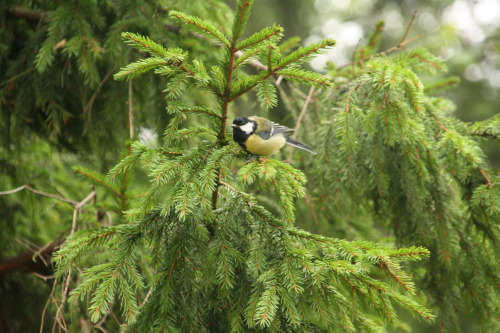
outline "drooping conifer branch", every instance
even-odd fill
[[[430,109],[429,107],[426,109],[433,119],[445,133],[450,133],[450,131],[436,116]],[[477,169],[486,182],[488,187],[492,188],[493,184],[490,179],[481,166],[482,165],[477,165]],[[466,152],[464,152],[464,156],[466,156],[469,161],[474,164],[478,164],[474,159],[473,161],[474,157]],[[460,149],[460,146],[455,149]],[[460,134],[456,133],[454,134],[458,135]]]

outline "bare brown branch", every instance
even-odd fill
[[[29,251],[21,254],[16,257],[0,261],[0,274],[10,273],[16,271],[35,273],[43,275],[52,275],[52,267],[46,265],[43,260],[37,260],[37,257],[42,257],[50,258],[52,254],[62,243],[63,239],[60,237],[41,247],[37,252]]]
[[[419,12],[415,11],[405,29],[405,31],[397,44],[388,49],[369,56],[365,57],[344,65],[338,67],[339,70],[345,67],[352,66],[357,64],[379,56],[386,55],[396,51],[399,51],[403,49],[410,43],[422,37],[423,33],[418,34],[411,38],[407,39],[409,32],[414,23],[414,21],[418,13]]]
[[[133,95],[133,86],[132,84],[133,80],[129,80],[128,94],[129,114],[129,130],[130,140],[133,140],[135,135],[134,132],[134,114]]]
[[[0,191],[0,195],[8,195],[16,193],[24,189],[26,189],[36,194],[37,194],[55,199],[61,201],[69,203],[73,205],[79,204],[76,201],[66,198],[52,194],[37,190],[25,184],[15,189],[7,191]]]
[[[18,6],[11,6],[7,11],[7,15],[8,17],[25,19],[25,20],[38,22],[39,21],[45,17],[48,13],[43,11],[37,11],[25,8]]]
[[[312,99],[313,94],[314,96],[315,88],[311,87],[307,96],[305,100],[304,104],[300,113],[297,120],[293,135],[292,134],[292,139],[296,140],[297,138],[300,127],[303,120],[306,112],[308,108],[309,104]],[[294,146],[290,147],[290,152],[288,158],[289,161],[291,161],[293,154],[294,150]]]

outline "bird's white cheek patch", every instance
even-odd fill
[[[251,122],[250,122],[242,126],[240,126],[240,128],[241,130],[248,134],[252,133],[253,131],[254,124]]]

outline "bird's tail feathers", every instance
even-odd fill
[[[288,137],[286,139],[286,143],[290,145],[307,151],[312,154],[316,155],[317,153],[312,150],[313,149],[303,143],[292,139]]]

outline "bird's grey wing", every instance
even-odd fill
[[[263,131],[256,133],[258,135],[263,139],[266,140],[276,135],[289,133],[290,132],[294,131],[294,130],[287,127],[279,124],[277,123],[273,123],[271,128],[272,129]]]

